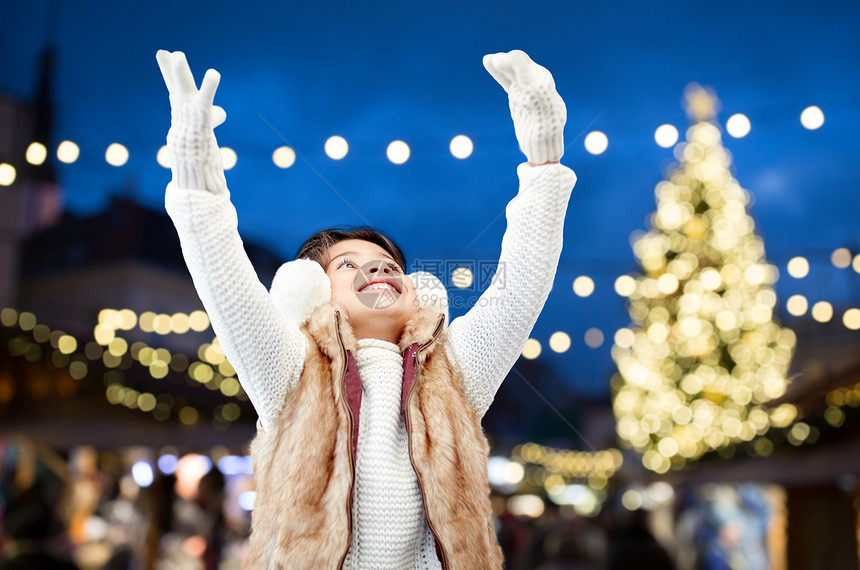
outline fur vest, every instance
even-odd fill
[[[274,425],[267,431],[259,431],[251,446],[257,492],[247,566],[256,569],[340,568],[349,548],[352,523],[351,513],[355,450],[360,422],[361,385],[353,357],[357,346],[349,324],[333,302],[317,306],[303,328],[309,340],[309,349],[298,385],[289,393]],[[409,439],[410,458],[417,475],[429,525],[436,538],[439,555],[446,570],[502,568],[502,555],[492,526],[486,465],[489,448],[476,413],[466,402],[461,378],[446,356],[444,317],[435,307],[424,307],[407,323],[399,345],[404,358],[402,407]]]

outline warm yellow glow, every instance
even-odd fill
[[[16,169],[11,165],[7,163],[0,163],[0,186],[9,186],[15,182],[16,176]]]
[[[132,330],[137,324],[137,315],[130,309],[123,309],[118,311],[115,318],[115,322],[117,327],[122,330]]]
[[[846,328],[853,330],[860,330],[860,309],[856,308],[849,308],[843,315],[843,323]]]
[[[614,341],[616,345],[622,348],[630,348],[633,344],[635,340],[635,334],[631,329],[627,328],[622,328],[615,332]]]
[[[154,317],[153,323],[153,330],[158,334],[162,335],[166,335],[171,333],[171,317],[166,314],[159,314]]]
[[[189,322],[191,330],[198,332],[201,332],[205,330],[211,325],[207,314],[201,310],[195,310],[189,316]]]
[[[557,353],[564,353],[571,347],[571,340],[569,335],[561,330],[552,334],[549,340],[549,345],[552,350]]]
[[[824,323],[830,321],[833,315],[833,309],[831,303],[824,301],[819,301],[813,305],[811,313],[814,320]]]
[[[659,291],[666,295],[670,294],[676,291],[679,285],[679,281],[677,277],[670,273],[665,273],[658,278],[657,283]]]
[[[184,424],[189,426],[194,424],[198,421],[199,417],[198,411],[194,408],[189,406],[185,406],[179,410],[178,414],[180,422]]]
[[[115,356],[121,356],[125,354],[128,350],[128,345],[126,340],[118,337],[111,340],[107,347],[110,353]]]
[[[238,394],[240,387],[239,382],[234,378],[225,378],[221,384],[220,390],[224,395],[228,397],[232,397]]]
[[[663,148],[668,148],[674,145],[678,141],[679,135],[678,130],[673,125],[665,124],[660,126],[655,130],[654,137],[655,140],[658,145]]]
[[[466,267],[458,267],[453,270],[451,277],[451,281],[454,286],[461,289],[466,289],[472,285],[474,278],[472,271]]]
[[[343,137],[336,135],[327,138],[324,147],[325,153],[331,158],[335,160],[339,160],[344,158],[347,155],[349,148],[347,141]]]
[[[588,297],[593,293],[595,286],[593,280],[587,276],[578,276],[573,283],[573,290],[575,294],[581,297]]]
[[[617,278],[614,285],[615,290],[617,294],[623,297],[628,297],[634,293],[636,288],[636,282],[634,278],[628,275],[622,275]]]
[[[860,254],[859,254],[854,257],[852,264],[852,268],[856,271],[854,272],[860,273]]]
[[[700,280],[703,286],[708,290],[713,291],[720,287],[722,283],[722,278],[719,272],[713,268],[705,268],[700,275]]]
[[[66,140],[59,144],[57,150],[57,157],[61,162],[70,164],[75,162],[79,158],[80,152],[78,145],[71,141]]]
[[[796,340],[794,333],[772,320],[777,298],[771,286],[779,277],[777,269],[765,261],[763,243],[747,210],[751,198],[732,176],[731,155],[721,146],[721,133],[714,116],[715,95],[700,98],[695,123],[687,130],[687,141],[676,145],[673,153],[680,163],[655,189],[657,204],[649,231],[636,235],[631,244],[643,271],[630,295],[628,310],[633,323],[629,332],[617,331],[611,353],[619,372],[611,380],[614,389],[613,406],[618,437],[640,454],[643,467],[659,474],[681,467],[709,452],[734,443],[751,442],[779,422],[785,427],[795,420],[796,409],[782,408],[770,415],[762,405],[785,394],[788,380],[786,376]],[[727,127],[732,136],[743,136],[750,130],[747,118],[735,115]],[[759,443],[758,448],[766,453],[767,443]]]
[[[235,421],[240,417],[241,411],[238,405],[233,402],[229,402],[224,405],[221,412],[222,416],[225,420],[230,422]]]
[[[807,259],[803,257],[798,256],[793,258],[788,262],[787,269],[790,276],[798,279],[807,276],[809,271],[809,264]]]
[[[599,155],[606,151],[608,147],[608,138],[602,131],[592,131],[585,137],[584,144],[585,147],[588,152],[594,155]]]
[[[832,252],[831,257],[831,261],[834,266],[838,268],[846,268],[850,266],[852,261],[852,256],[850,251],[846,248],[838,248]]]
[[[281,146],[274,151],[272,157],[273,163],[278,167],[282,169],[289,168],[294,165],[296,158],[296,153],[290,146]]]
[[[386,155],[390,162],[397,165],[403,164],[409,159],[411,152],[408,144],[401,140],[395,140],[389,144],[386,151]]]
[[[747,267],[744,271],[744,280],[751,285],[761,285],[766,279],[767,275],[764,267],[758,264],[754,264]]]
[[[453,137],[449,146],[450,151],[453,156],[459,159],[464,159],[469,157],[472,153],[474,148],[473,142],[467,135],[458,135]]]
[[[824,115],[821,109],[816,106],[810,106],[803,110],[800,119],[803,126],[810,130],[815,130],[821,127],[824,123]]]
[[[228,147],[220,147],[220,153],[224,170],[229,170],[233,168],[237,163],[238,158],[236,152],[232,148]]]
[[[727,120],[726,127],[727,132],[734,138],[741,138],[745,136],[750,132],[751,126],[749,119],[743,114],[739,113],[733,115]]]
[[[57,348],[61,353],[66,354],[70,354],[74,353],[77,348],[77,340],[72,336],[68,335],[64,335],[59,339]]]
[[[604,340],[604,336],[601,330],[597,328],[592,327],[587,330],[584,337],[585,344],[589,347],[594,349],[598,348],[603,345]]]
[[[797,294],[790,297],[786,303],[786,307],[789,313],[794,316],[802,316],[808,311],[808,302],[805,296]]]
[[[113,328],[110,328],[103,325],[97,325],[94,329],[94,339],[98,344],[106,347],[115,336],[115,332]]]
[[[44,144],[37,142],[32,142],[27,149],[25,155],[27,162],[33,165],[40,165],[44,163],[47,157],[47,149]]]
[[[522,356],[527,359],[534,359],[538,357],[541,353],[541,345],[539,341],[533,338],[529,338],[526,342],[522,352]]]
[[[144,412],[148,412],[152,411],[155,407],[157,403],[155,396],[149,393],[143,393],[138,396],[138,400],[137,404],[139,409]]]
[[[105,154],[105,159],[108,164],[118,167],[126,164],[129,158],[129,151],[124,145],[117,143],[112,143],[107,148]]]
[[[18,321],[18,315],[16,310],[7,306],[0,311],[0,322],[3,326],[10,327],[15,326]]]
[[[183,334],[187,332],[190,328],[190,321],[188,315],[181,313],[174,313],[170,318],[170,327],[172,331],[177,334]]]
[[[76,380],[80,380],[87,376],[88,369],[87,364],[79,361],[69,363],[69,373],[72,378]]]
[[[625,491],[621,499],[622,505],[628,510],[633,511],[639,509],[642,505],[642,497],[640,492],[634,489],[630,489]]]

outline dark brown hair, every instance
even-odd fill
[[[374,228],[366,226],[358,227],[332,228],[317,232],[308,238],[300,247],[295,255],[295,259],[309,259],[317,262],[325,269],[330,260],[328,252],[333,245],[341,241],[355,239],[370,242],[379,246],[389,254],[405,273],[407,269],[404,254],[398,245],[392,240]]]

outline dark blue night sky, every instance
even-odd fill
[[[227,110],[228,120],[217,132],[221,144],[235,149],[239,163],[226,174],[245,239],[267,245],[288,258],[308,234],[327,225],[371,223],[394,236],[411,259],[497,259],[504,226],[504,206],[516,193],[515,166],[521,161],[504,93],[480,65],[483,54],[521,48],[552,72],[568,108],[565,162],[579,177],[566,221],[565,246],[555,288],[533,334],[545,348],[541,358],[585,394],[606,394],[613,365],[609,352],[613,332],[628,323],[624,302],[611,288],[617,275],[637,270],[628,239],[633,231],[647,229],[647,216],[655,209],[653,190],[673,161],[672,150],[659,147],[652,138],[658,125],[672,123],[683,133],[688,121],[681,105],[683,89],[692,80],[714,88],[722,101],[721,123],[736,112],[748,115],[753,130],[741,140],[724,135],[739,182],[755,196],[751,213],[765,242],[769,261],[784,271],[776,290],[781,302],[796,291],[843,308],[860,305],[860,274],[830,265],[830,253],[840,246],[860,254],[860,137],[860,3],[855,1],[659,2],[578,0],[565,2],[230,2],[182,0],[144,3],[97,0],[33,0],[7,4],[0,20],[0,90],[23,100],[33,97],[39,51],[49,42],[57,49],[55,143],[67,138],[81,145],[81,159],[59,169],[68,209],[81,213],[102,209],[110,195],[133,183],[143,204],[160,209],[169,173],[154,161],[169,126],[167,94],[155,61],[156,49],[185,50],[198,82],[208,66],[223,74],[216,101]],[[351,152],[339,162],[325,156],[322,143],[334,133],[347,138]],[[458,133],[471,136],[476,149],[470,158],[458,161],[448,151],[449,140]],[[583,138],[590,130],[602,130],[610,140],[606,153],[595,156],[584,151]],[[792,280],[783,269],[794,255],[808,256],[813,269],[806,280]],[[399,167],[386,160],[385,147],[396,138],[409,143],[411,159]],[[104,149],[114,141],[128,146],[131,160],[119,169],[104,162]],[[291,169],[281,170],[271,162],[271,152],[286,143],[302,156]],[[820,106],[826,123],[814,132],[801,127],[798,115],[809,105]],[[571,351],[555,355],[545,344],[555,330],[565,330],[573,339]],[[597,286],[594,296],[575,297],[570,285],[577,275],[591,275]],[[601,328],[608,340],[599,349],[586,348],[582,336],[589,327]]]

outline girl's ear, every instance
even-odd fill
[[[416,300],[420,308],[432,307],[445,314],[445,324],[447,327],[449,316],[447,292],[442,282],[434,275],[430,273],[422,271],[418,271],[408,275],[415,287],[416,295]]]
[[[280,267],[274,276],[270,292],[273,301],[277,308],[286,320],[300,324],[305,322],[317,307],[331,301],[331,281],[319,263],[306,259],[299,259],[284,264]]]

